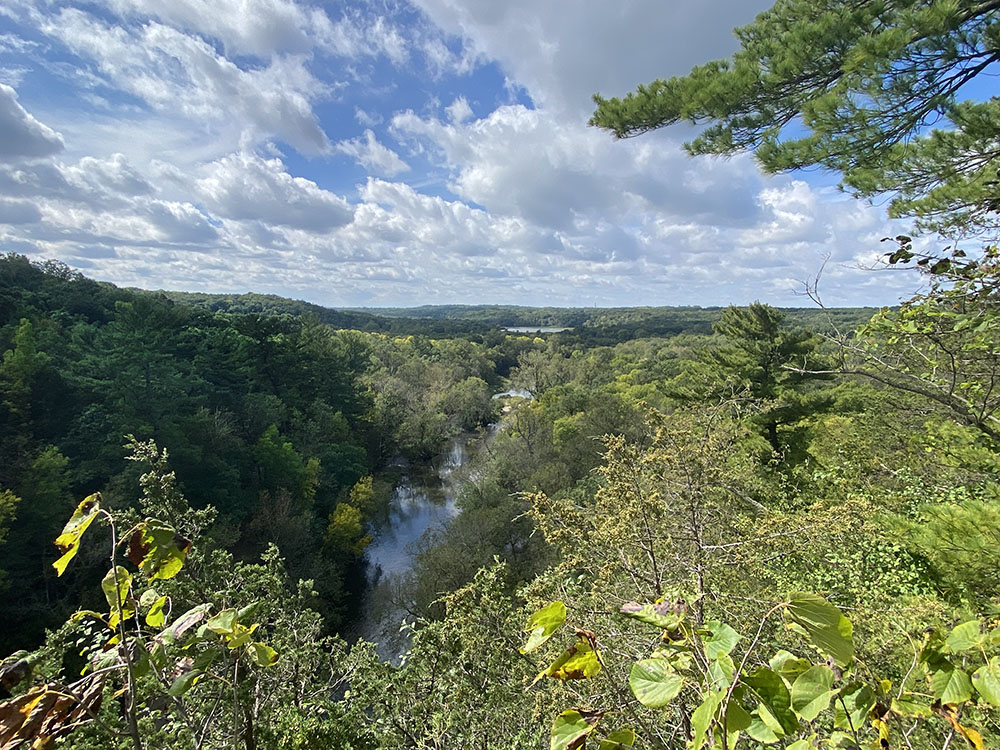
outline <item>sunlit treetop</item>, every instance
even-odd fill
[[[695,68],[687,75],[642,85],[622,98],[593,97],[598,106],[590,122],[622,139],[682,121],[707,126],[687,147],[692,154],[728,154],[751,149],[765,170],[774,173],[818,165],[841,174],[845,186],[862,197],[891,192],[890,214],[916,217],[919,227],[955,234],[979,234],[1000,230],[998,170],[1000,159],[1000,98],[985,99],[982,88],[1000,57],[1000,0],[780,0],[751,24],[735,31],[741,46],[731,59],[713,61]]]

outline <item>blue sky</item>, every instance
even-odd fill
[[[898,231],[882,209],[841,195],[828,175],[762,177],[751,158],[689,159],[679,145],[691,133],[677,128],[622,142],[587,126],[591,93],[617,94],[735,50],[731,28],[749,21],[768,4],[754,0],[622,0],[610,4],[581,0],[433,0],[312,3],[289,0],[6,0],[0,11],[0,249],[63,261],[92,277],[131,286],[199,291],[276,293],[332,306],[494,303],[577,305],[731,304],[758,299],[780,305],[808,304],[798,293],[827,260],[821,288],[829,304],[888,304],[913,291],[914,277],[862,270],[880,250],[878,239]]]

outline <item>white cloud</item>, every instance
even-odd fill
[[[399,156],[396,152],[378,142],[372,130],[366,128],[363,138],[356,138],[339,142],[334,146],[335,150],[350,156],[360,165],[375,174],[392,177],[403,172],[409,171],[410,167]]]
[[[275,225],[293,227],[314,232],[323,232],[350,222],[354,209],[341,197],[318,187],[315,182],[288,174],[279,159],[265,159],[255,154],[241,152],[229,155],[207,166],[207,176],[197,181],[197,190],[211,209],[221,217],[239,220],[256,220]]]
[[[265,67],[244,70],[218,53],[206,42],[159,23],[151,22],[137,28],[110,26],[79,10],[66,9],[44,21],[43,30],[63,43],[77,54],[95,61],[99,71],[116,87],[138,98],[154,109],[169,115],[183,115],[187,120],[205,124],[225,122],[235,117],[260,137],[277,137],[304,153],[322,153],[329,148],[328,140],[311,107],[311,101],[328,93],[330,88],[316,79],[306,68],[304,58],[295,56],[274,57]]]
[[[164,23],[220,40],[228,53],[266,58],[277,52],[307,52],[315,46],[317,39],[330,36],[333,26],[326,14],[320,8],[304,7],[288,0],[190,0],[111,0],[110,5],[119,15],[142,18],[156,18]]]
[[[64,148],[62,137],[52,129],[35,118],[19,104],[17,94],[10,86],[0,83],[0,161],[10,161],[28,158],[46,157],[59,152]]]
[[[468,102],[465,97],[457,97],[446,109],[449,120],[454,124],[458,125],[473,117],[473,112]]]
[[[543,3],[532,0],[414,0],[441,29],[464,38],[479,55],[498,61],[517,83],[526,87],[537,104],[566,112],[581,120],[591,108],[590,97],[593,93],[620,94],[652,79],[686,73],[693,65],[730,54],[737,46],[731,33],[732,27],[748,22],[772,4],[772,0],[716,0],[712,2],[664,2],[660,0],[635,0],[619,2]]]

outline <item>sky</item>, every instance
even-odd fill
[[[827,305],[891,305],[915,290],[915,277],[866,269],[885,248],[878,240],[903,229],[886,218],[885,206],[859,201],[837,190],[837,178],[816,172],[764,177],[750,156],[688,158],[681,145],[694,131],[678,126],[622,141],[587,125],[595,92],[613,96],[736,51],[732,32],[770,4],[756,0],[410,0],[311,3],[289,0],[5,0],[0,5],[0,251],[62,261],[92,278],[149,289],[273,293],[330,306],[400,306],[459,303],[581,306],[770,304],[809,306],[801,291],[823,269],[819,288]]]

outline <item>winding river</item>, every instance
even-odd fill
[[[404,590],[401,584],[414,567],[417,544],[428,531],[444,526],[459,512],[456,503],[462,484],[468,476],[467,465],[471,456],[483,440],[488,440],[498,428],[492,424],[484,435],[463,435],[453,439],[442,457],[429,469],[406,472],[394,489],[387,514],[368,526],[373,539],[366,551],[368,583],[363,601],[361,614],[351,636],[375,642],[380,658],[398,664],[409,643],[409,632],[400,629],[405,619],[413,620],[407,613]]]

